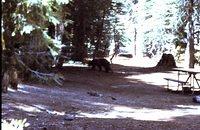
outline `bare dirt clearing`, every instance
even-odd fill
[[[158,129],[167,130],[175,129],[182,130],[196,130],[200,128],[200,108],[199,104],[193,103],[191,98],[194,96],[177,93],[167,92],[164,88],[166,81],[162,78],[167,75],[173,75],[168,71],[158,70],[151,68],[146,68],[130,67],[118,65],[112,65],[114,73],[108,73],[89,70],[87,67],[64,67],[60,72],[64,75],[65,79],[63,86],[53,86],[41,85],[34,83],[30,83],[20,84],[18,92],[10,91],[2,96],[2,118],[7,120],[12,119],[22,119],[27,118],[27,122],[31,125],[25,129],[33,129],[37,130],[39,129],[58,130],[62,129],[73,130],[112,130],[110,129],[119,130],[128,129],[143,130],[147,129],[152,130]]]

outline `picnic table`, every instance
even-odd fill
[[[190,88],[188,89],[193,90],[192,93],[194,93],[194,89],[200,89],[200,77],[197,77],[198,74],[200,74],[200,69],[186,68],[175,68],[171,71],[176,71],[178,72],[177,75],[178,76],[177,79],[167,78],[163,78],[168,81],[167,86],[169,90],[169,81],[176,82],[178,83],[178,85],[177,92],[179,88],[180,85],[182,88],[183,93],[184,91],[184,89],[187,88],[187,89]],[[186,80],[183,80],[181,76],[182,74],[186,74],[187,76]],[[195,87],[195,82],[196,84],[198,87]]]

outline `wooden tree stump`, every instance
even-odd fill
[[[163,54],[160,60],[156,66],[156,67],[160,67],[173,68],[177,67],[176,64],[174,57],[172,54]]]

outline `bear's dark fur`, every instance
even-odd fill
[[[92,66],[92,69],[96,69],[94,68],[98,67],[100,72],[101,70],[102,72],[102,67],[106,70],[104,71],[108,73],[110,70],[112,73],[112,70],[110,66],[110,62],[105,59],[94,59],[90,61],[88,61],[88,66]]]

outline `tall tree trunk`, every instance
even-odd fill
[[[194,46],[194,25],[192,17],[194,11],[193,8],[194,5],[193,0],[191,0],[189,1],[188,12],[189,27],[189,68],[194,68],[194,63],[195,59],[194,54],[195,51]]]
[[[98,30],[96,31],[98,31],[97,35],[98,33],[97,41],[95,45],[95,51],[94,49],[93,60],[96,56],[96,55],[98,52],[101,45],[102,38],[104,26],[105,16],[106,12],[104,8],[103,13],[103,14],[102,18],[99,19],[100,23],[99,27],[98,25]]]
[[[138,29],[134,28],[134,52],[133,50],[134,54],[132,55],[136,56],[136,52],[137,46],[136,47],[137,35],[137,30]]]
[[[3,31],[3,38],[5,46],[4,51],[2,54],[5,59],[4,61],[3,59],[3,71],[5,71],[10,67],[12,62],[14,61],[12,60],[14,59],[10,58],[14,56],[14,44],[12,44],[16,41],[12,40],[15,38],[12,36],[12,32],[13,33],[15,29],[15,25],[13,16],[12,16],[15,11],[16,11],[17,3],[16,1],[6,1],[1,5],[3,5],[2,12],[3,10],[2,14],[3,24],[4,33]]]
[[[76,12],[75,16],[76,14],[74,21],[74,33],[73,42],[72,40],[74,47],[74,53],[72,57],[73,57],[73,60],[78,61],[83,61],[84,58],[87,57],[87,49],[85,45],[85,14],[84,14],[85,12],[84,1],[80,1],[76,0],[75,3],[76,5],[75,9],[76,7],[75,14]]]

